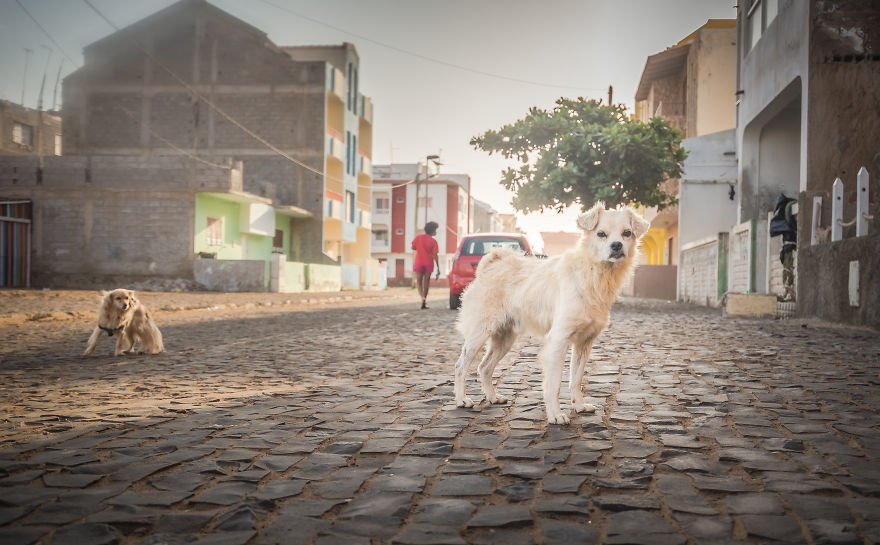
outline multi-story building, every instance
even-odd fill
[[[877,223],[880,199],[876,199],[880,169],[876,145],[880,138],[880,87],[877,82],[880,53],[880,12],[874,3],[857,0],[820,1],[750,0],[739,2],[736,147],[738,159],[737,226],[729,235],[728,291],[782,295],[782,267],[779,256],[779,237],[768,237],[767,221],[780,193],[798,200],[796,270],[797,314],[830,320],[880,326],[880,285],[875,275],[880,266],[880,235]],[[857,190],[857,174],[863,167],[870,181],[864,191]],[[844,215],[841,224],[832,224],[832,204],[839,203]],[[844,190],[840,199],[832,198],[835,179],[840,178]],[[826,240],[827,231],[840,228],[842,240]],[[870,209],[866,217],[856,208],[861,200]]]
[[[476,199],[472,199],[471,214],[471,232],[478,233],[499,232],[503,231],[502,223],[498,213],[491,205],[482,201]]]
[[[84,48],[84,65],[63,80],[64,161],[54,163],[52,184],[26,185],[28,166],[14,165],[0,181],[0,195],[30,198],[43,240],[33,246],[34,270],[41,278],[56,278],[72,272],[93,277],[143,276],[190,277],[227,289],[322,289],[382,284],[377,262],[369,257],[369,213],[372,104],[358,89],[359,58],[353,45],[280,48],[259,30],[202,0],[183,0]],[[119,258],[119,249],[132,247],[132,221],[137,232],[149,238],[154,226],[165,238],[140,260]],[[237,277],[239,269],[249,271],[247,283]],[[121,209],[136,211],[134,215],[120,216]],[[66,226],[53,223],[72,215]],[[64,200],[55,199],[63,185]]]
[[[736,20],[726,20],[711,20],[670,48],[648,57],[635,96],[635,117],[643,122],[653,117],[660,117],[682,132],[684,146],[690,153],[683,178],[666,181],[664,190],[678,197],[680,203],[659,211],[652,209],[641,210],[652,225],[643,239],[644,261],[650,267],[642,267],[632,279],[636,296],[650,294],[674,300],[678,283],[680,248],[714,230],[701,217],[708,214],[712,222],[727,227],[733,223],[734,205],[726,196],[728,188],[735,180],[735,168],[714,172],[711,179],[694,179],[688,172],[688,165],[721,164],[725,157],[722,153],[733,150],[736,49]],[[730,143],[716,158],[717,143],[702,151],[707,145],[703,137],[727,131],[725,141]],[[682,230],[685,224],[690,230]]]
[[[374,165],[372,239],[372,256],[384,263],[389,284],[408,285],[412,277],[413,252],[409,244],[416,235],[422,233],[426,223],[434,220],[439,226],[436,237],[440,251],[440,276],[444,279],[449,269],[462,236],[470,232],[469,226],[472,221],[472,200],[469,196],[470,176],[466,174],[432,174],[427,177],[425,164],[408,164]]]
[[[36,110],[5,100],[0,100],[0,155],[32,155],[53,156],[62,154],[61,119],[57,112]]]

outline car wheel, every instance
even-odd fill
[[[449,305],[451,310],[455,310],[461,307],[461,298],[460,294],[456,294],[450,293],[449,300]]]

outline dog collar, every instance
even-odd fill
[[[98,328],[104,331],[111,337],[114,335],[114,332],[121,332],[121,331],[124,327],[122,325],[114,329],[110,328],[104,327],[99,324]]]

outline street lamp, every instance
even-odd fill
[[[417,236],[419,230],[418,213],[419,205],[418,201],[419,197],[419,182],[420,172],[417,172],[415,186],[414,221],[414,226],[413,237]],[[434,161],[435,165],[439,165],[439,155],[432,154],[426,156],[425,170],[425,220],[427,224],[427,182],[429,178],[428,169],[428,165],[430,161]],[[413,275],[413,286],[415,286],[415,275]]]

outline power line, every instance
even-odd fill
[[[417,53],[361,35],[352,32],[302,14],[284,6],[278,5],[268,0],[259,0],[264,3],[298,17],[352,36],[371,43],[396,51],[400,53],[445,66],[488,77],[541,87],[565,89],[575,89],[583,91],[604,91],[604,89],[551,84],[518,78],[488,72],[445,61]]]
[[[344,180],[314,168],[298,160],[275,146],[246,127],[217,106],[165,65],[157,59],[139,42],[131,37],[127,37],[149,59],[160,67],[193,95],[206,104],[219,114],[232,123],[244,132],[272,151],[299,166],[327,179],[345,184]],[[167,140],[148,128],[149,132],[179,152],[201,162],[214,166],[227,167],[212,163],[194,155],[172,144]],[[89,7],[114,29],[121,32],[121,29],[92,4],[91,0],[82,0]],[[356,184],[360,188],[372,189],[372,185]],[[398,187],[414,183],[415,179],[398,185]],[[123,111],[139,123],[129,111]]]
[[[78,67],[78,63],[73,60],[58,43],[53,37],[37,20],[23,5],[20,0],[14,0],[19,6],[27,15],[32,21],[49,39],[70,62],[73,66]]]

